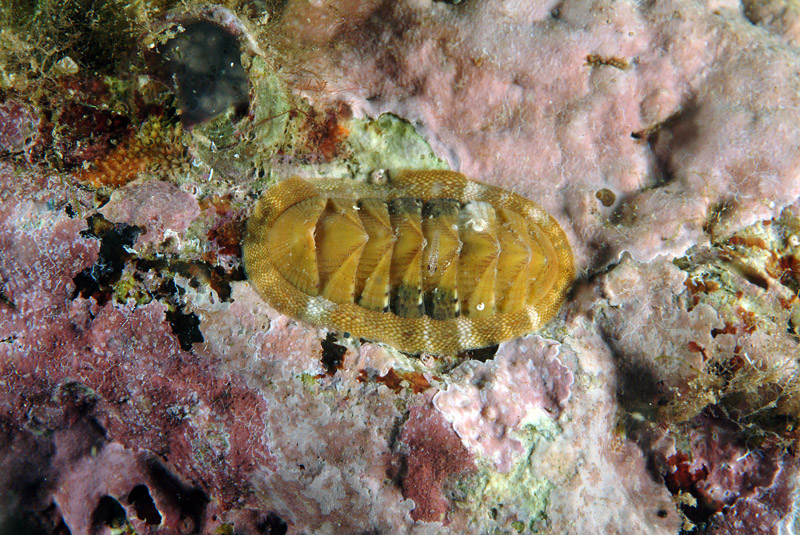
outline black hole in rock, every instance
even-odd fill
[[[288,527],[285,521],[282,520],[279,516],[272,512],[270,512],[267,516],[257,527],[260,533],[264,535],[285,535],[288,531]]]
[[[124,509],[118,501],[112,497],[106,495],[100,499],[97,506],[94,511],[92,524],[96,528],[101,526],[120,527],[124,525],[127,519],[126,513]]]
[[[210,21],[196,20],[181,23],[182,30],[159,48],[160,64],[157,68],[161,77],[174,85],[184,124],[195,124],[208,120],[232,107],[238,116],[244,116],[249,105],[249,83],[240,59],[241,51],[237,37],[222,27]]]
[[[208,498],[202,490],[185,485],[163,465],[153,458],[148,464],[148,470],[156,486],[160,491],[160,495],[174,497],[174,504],[178,509],[182,518],[180,526],[183,533],[198,533],[203,531],[202,521],[205,509],[209,501]]]
[[[148,524],[157,525],[161,523],[162,518],[156,507],[146,485],[137,485],[130,492],[128,498],[128,503],[132,504],[138,518],[144,521]]]
[[[487,347],[475,349],[466,350],[462,355],[466,358],[479,361],[480,362],[485,362],[493,358],[498,350],[499,345],[493,345]]]
[[[87,219],[88,229],[81,232],[82,237],[100,239],[101,243],[97,262],[92,266],[83,270],[73,278],[75,289],[72,296],[73,300],[79,295],[84,298],[95,297],[99,305],[103,306],[111,296],[111,287],[119,280],[126,261],[130,259],[131,255],[126,248],[131,247],[142,232],[141,228],[124,224],[115,224],[105,220],[102,215],[96,214]]]
[[[347,349],[343,346],[336,344],[336,336],[332,333],[328,333],[325,339],[321,341],[322,351],[321,363],[325,368],[327,375],[334,375],[337,369],[341,369]]]
[[[179,306],[173,311],[167,311],[166,316],[173,332],[177,337],[181,348],[185,351],[191,351],[193,343],[202,343],[204,338],[199,328],[200,321],[197,315],[193,313],[187,314],[183,313],[183,306]]]

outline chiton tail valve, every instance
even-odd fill
[[[263,298],[278,311],[296,319],[391,346],[400,351],[413,354],[455,355],[467,349],[481,348],[530,333],[556,315],[574,279],[573,255],[566,236],[554,218],[534,203],[514,193],[469,179],[459,172],[436,170],[407,170],[394,173],[384,183],[345,180],[289,178],[269,188],[258,201],[249,220],[242,251],[247,275]]]

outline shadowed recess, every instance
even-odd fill
[[[264,520],[258,525],[259,533],[266,535],[286,535],[288,531],[288,527],[285,521],[273,512],[269,512]]]
[[[99,305],[103,306],[108,300],[111,294],[111,286],[119,280],[126,261],[132,257],[128,250],[134,243],[143,230],[138,227],[108,222],[102,215],[96,214],[87,219],[88,229],[81,232],[82,236],[101,240],[97,263],[83,270],[74,277],[75,290],[72,296],[73,300],[79,295],[84,298],[95,297]]]
[[[205,493],[198,488],[189,487],[183,483],[163,465],[155,459],[151,459],[148,463],[148,469],[155,484],[161,490],[161,495],[173,497],[181,515],[181,524],[185,530],[184,533],[202,533],[202,519],[209,500]]]
[[[108,526],[112,528],[118,528],[124,525],[127,521],[127,517],[124,509],[117,500],[110,496],[106,496],[101,497],[93,513],[93,519],[92,524],[96,530],[103,526]]]
[[[240,59],[241,51],[236,37],[218,25],[208,21],[199,20],[181,23],[182,31],[159,48],[160,64],[156,69],[159,75],[174,85],[184,124],[195,124],[208,120],[233,107],[239,117],[246,114],[249,102],[249,83]]]
[[[200,343],[204,342],[204,338],[199,328],[200,321],[197,315],[192,312],[187,314],[183,312],[183,305],[178,305],[175,310],[167,311],[165,315],[170,325],[173,332],[176,336],[183,351],[191,351],[193,343]]]
[[[157,525],[161,523],[162,518],[153,501],[148,489],[145,485],[137,485],[130,492],[127,500],[129,504],[133,505],[137,517],[148,524]]]
[[[325,339],[321,341],[322,353],[321,362],[325,369],[327,375],[334,375],[337,370],[342,368],[344,357],[347,351],[347,348],[336,343],[336,336],[332,333],[328,333]]]

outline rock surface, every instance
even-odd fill
[[[590,1],[292,1],[269,12],[234,2],[230,8],[184,5],[168,13],[153,5],[137,14],[148,43],[159,43],[183,20],[208,20],[239,38],[252,97],[247,114],[238,109],[182,130],[168,90],[143,76],[131,87],[128,66],[103,81],[89,73],[3,77],[0,129],[0,531],[83,534],[130,528],[138,533],[406,534],[553,533],[785,533],[797,528],[800,319],[800,85],[795,2]],[[244,276],[238,251],[243,222],[261,188],[292,174],[362,179],[388,165],[448,167],[530,197],[554,214],[570,237],[580,272],[567,305],[543,331],[482,352],[437,359],[337,336],[280,315],[261,300]],[[23,38],[9,25],[9,42]],[[12,61],[0,54],[4,74]]]

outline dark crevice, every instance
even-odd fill
[[[57,506],[54,504],[41,511],[28,510],[24,508],[11,510],[3,509],[0,518],[0,535],[72,535],[69,529],[65,524]]]
[[[654,156],[653,167],[650,174],[656,178],[655,182],[650,187],[655,188],[662,187],[672,182],[675,177],[674,156],[688,148],[696,141],[699,134],[699,129],[697,125],[697,108],[692,101],[665,120],[640,131],[631,133],[632,138],[642,143],[647,143]]]
[[[185,485],[163,465],[155,459],[151,459],[148,463],[148,470],[153,481],[163,495],[174,498],[175,504],[180,512],[181,518],[180,522],[181,532],[185,535],[202,532],[202,519],[209,500],[205,493],[198,488]]]
[[[336,336],[329,332],[325,339],[321,341],[322,351],[321,362],[325,370],[327,375],[332,376],[339,369],[343,368],[344,358],[348,348],[336,343]]]
[[[81,232],[81,236],[89,238],[99,239],[101,243],[97,261],[90,267],[83,270],[74,277],[75,290],[72,295],[73,300],[79,295],[85,298],[94,297],[100,306],[105,305],[112,293],[112,285],[118,282],[126,262],[133,256],[126,249],[132,247],[136,240],[143,230],[139,227],[108,222],[101,214],[94,214],[87,219],[88,229]]]
[[[199,328],[200,320],[194,312],[184,313],[185,305],[180,298],[186,291],[176,285],[173,279],[168,279],[160,286],[159,291],[165,300],[170,304],[171,308],[165,314],[167,320],[181,347],[185,351],[191,351],[193,343],[200,343],[204,342],[204,338]]]
[[[591,258],[591,263],[587,268],[587,278],[592,278],[597,273],[606,273],[620,262],[617,252],[611,244],[606,241],[593,241],[590,245],[592,253]],[[580,278],[576,278],[573,288],[578,284]]]
[[[476,360],[480,362],[484,362],[493,359],[499,348],[497,344],[486,347],[467,350],[458,356],[469,359]]]
[[[257,528],[260,534],[267,535],[285,535],[288,531],[288,526],[286,522],[273,512],[269,512],[264,520],[258,524]]]
[[[125,510],[117,500],[110,496],[106,495],[100,499],[92,515],[92,525],[95,532],[99,532],[101,527],[106,526],[114,528],[118,528],[124,525],[127,520],[127,516]]]
[[[743,264],[740,270],[742,275],[748,282],[765,290],[769,290],[769,281],[766,276],[753,268],[749,266]]]
[[[406,411],[403,415],[396,418],[393,424],[387,440],[389,447],[387,448],[391,451],[395,451],[399,445],[399,440],[402,429],[408,420],[410,413]]]
[[[619,348],[616,340],[605,324],[610,321],[601,317],[597,322],[602,340],[608,348],[615,364],[617,373],[616,386],[616,396],[618,404],[630,413],[638,412],[646,416],[669,401],[667,392],[662,381],[648,363],[643,359],[624,355]]]
[[[200,343],[204,342],[204,338],[199,328],[200,321],[196,314],[192,313],[187,314],[183,312],[184,306],[178,306],[175,310],[166,312],[166,317],[170,325],[173,332],[176,336],[183,351],[191,351],[193,343]]]
[[[146,485],[137,485],[132,489],[127,498],[127,502],[132,505],[138,518],[151,525],[159,525],[162,520],[161,515],[156,507]]]

